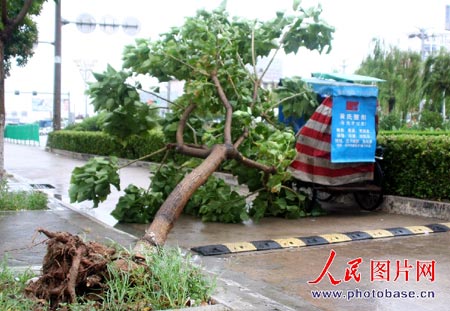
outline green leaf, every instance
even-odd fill
[[[110,185],[114,186],[120,191],[120,179],[117,171],[118,169],[117,158],[112,157],[107,160],[103,158],[92,158],[82,167],[76,167],[73,171],[71,177],[71,184],[69,190],[69,195],[71,203],[92,200],[94,204],[94,207],[98,207],[99,203],[105,200],[110,193]]]

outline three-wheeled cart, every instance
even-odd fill
[[[376,138],[377,132],[377,103],[378,89],[374,83],[384,81],[376,78],[356,75],[322,74],[313,74],[312,78],[304,80],[323,100],[308,121],[302,125],[296,135],[296,147],[297,155],[288,169],[296,180],[299,188],[310,188],[312,195],[312,202],[307,209],[311,209],[316,200],[324,201],[337,194],[352,193],[360,207],[367,210],[376,209],[381,203],[383,199],[383,192],[382,185],[383,173],[378,160],[382,159],[381,149],[377,148]]]

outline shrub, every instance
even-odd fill
[[[441,114],[437,112],[433,111],[425,110],[421,113],[421,116],[419,122],[419,127],[422,129],[427,129],[431,128],[433,129],[442,128],[443,124],[443,119]]]
[[[139,136],[135,136],[129,139],[125,145],[121,144],[109,135],[102,132],[91,132],[83,131],[63,130],[61,131],[51,132],[48,137],[47,148],[65,150],[73,152],[103,156],[115,156],[121,158],[132,159],[136,159],[152,153],[164,147],[164,138],[163,133],[159,130],[150,130],[147,135]],[[149,160],[158,162],[162,159],[162,155],[158,154],[153,158]]]
[[[65,128],[66,130],[85,131],[101,131],[101,125],[103,122],[104,115],[103,114],[99,114],[94,116],[83,119],[80,123],[74,123],[69,125]]]
[[[47,147],[81,153],[101,155],[117,155],[117,151],[119,150],[111,137],[101,132],[89,132],[66,130],[51,132],[48,137]]]
[[[392,113],[390,114],[381,116],[379,124],[379,129],[382,130],[393,130],[401,128],[402,124],[401,119],[397,114]]]
[[[390,194],[427,199],[444,200],[450,200],[450,185],[449,181],[450,163],[450,135],[385,135],[381,134],[378,138],[378,142],[385,147],[385,154],[384,161],[382,162],[385,173],[386,190]]]

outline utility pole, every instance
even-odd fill
[[[61,0],[55,2],[55,34],[54,49],[55,53],[54,58],[54,79],[53,112],[53,130],[57,131],[61,129],[61,30],[62,26],[61,15]]]

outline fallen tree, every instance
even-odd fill
[[[143,135],[157,123],[150,116],[154,107],[140,103],[139,94],[143,87],[137,81],[133,86],[130,81],[141,75],[157,78],[159,82],[184,81],[184,93],[170,104],[171,113],[159,122],[168,141],[165,149],[184,156],[185,162],[167,156],[168,161],[153,175],[151,189],[127,188],[113,213],[119,219],[137,219],[149,210],[158,211],[147,218],[151,225],[135,247],[163,245],[176,220],[186,206],[193,214],[204,215],[210,209],[221,209],[217,204],[234,206],[229,219],[233,222],[241,221],[248,217],[259,218],[266,214],[282,214],[289,218],[302,213],[302,197],[286,185],[291,177],[285,170],[294,156],[294,133],[277,122],[275,110],[282,101],[286,116],[312,113],[316,104],[305,86],[297,79],[295,88],[285,89],[282,97],[278,96],[264,82],[269,67],[279,53],[297,53],[300,48],[322,51],[329,50],[333,29],[320,20],[321,8],[302,9],[296,0],[291,15],[279,12],[273,20],[261,21],[230,18],[223,6],[212,12],[198,11],[195,17],[187,18],[183,26],[173,28],[155,41],[141,39],[136,41],[136,45],[125,47],[123,70],[117,71],[110,66],[103,74],[95,74],[97,82],[91,84],[89,90],[95,110],[105,114],[103,130],[115,136],[124,145],[129,136]],[[110,159],[88,164],[75,170],[72,177],[70,193],[72,201],[93,200],[96,205],[106,198],[110,191],[110,184],[118,186],[117,163]],[[233,191],[218,180],[212,188],[218,197],[210,197],[208,201],[193,198],[198,189],[211,182],[213,173],[220,169],[230,172],[256,196],[251,205],[243,199],[219,202]],[[261,68],[257,63],[263,59],[267,60],[267,67]]]

